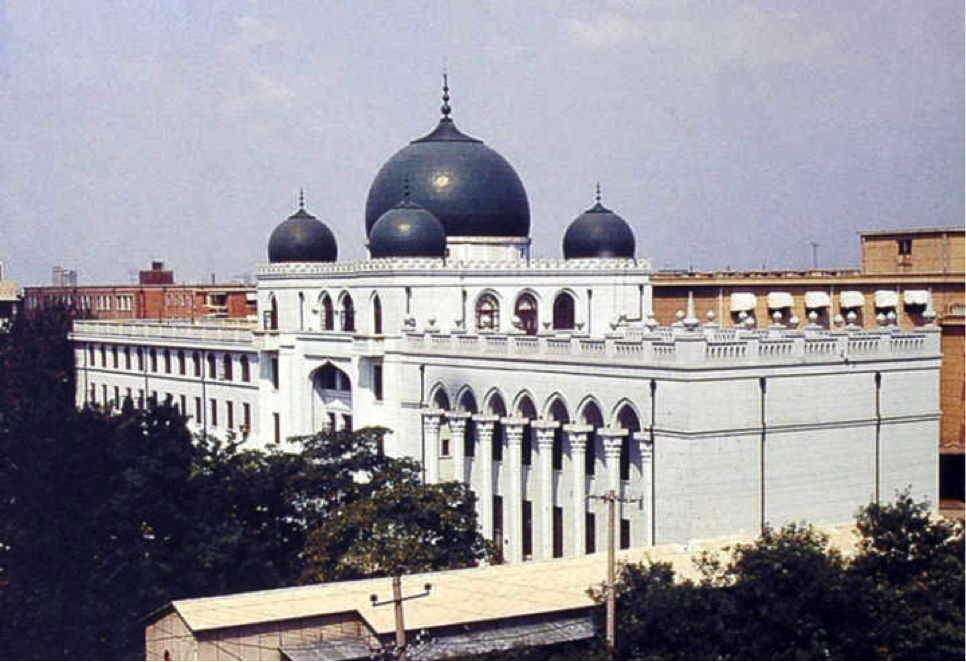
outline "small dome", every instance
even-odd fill
[[[634,258],[636,245],[634,234],[627,222],[621,217],[602,205],[599,200],[596,204],[578,217],[568,226],[563,241],[563,252],[566,259],[615,257],[613,258]]]
[[[301,204],[299,210],[276,227],[269,240],[268,253],[270,262],[332,262],[337,259],[338,251],[335,237],[327,226],[305,210]]]
[[[369,237],[369,250],[373,258],[390,257],[444,257],[446,248],[446,236],[442,224],[433,214],[414,202],[403,200],[380,216],[372,228]]]

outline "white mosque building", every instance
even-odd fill
[[[739,328],[720,328],[710,313],[700,321],[691,305],[671,327],[659,327],[651,313],[651,264],[635,255],[635,238],[627,222],[599,202],[575,219],[564,232],[562,259],[530,257],[528,197],[517,173],[498,153],[455,128],[444,86],[442,117],[433,132],[406,145],[383,165],[371,186],[365,212],[369,259],[339,262],[335,236],[300,203],[298,211],[274,230],[268,243],[269,263],[258,267],[258,320],[77,321],[72,336],[76,349],[78,404],[117,405],[125,399],[170,401],[189,417],[195,430],[221,435],[232,431],[262,445],[328,428],[386,426],[386,453],[420,460],[426,481],[465,480],[477,494],[481,527],[511,562],[588,553],[606,548],[605,504],[591,498],[613,490],[622,497],[615,536],[620,547],[673,543],[728,534],[755,534],[763,525],[802,520],[823,524],[851,521],[858,507],[911,485],[913,494],[937,502],[940,332],[932,323],[906,334],[887,321],[872,333],[847,323],[829,329],[793,318],[776,295],[772,320],[745,319]]]

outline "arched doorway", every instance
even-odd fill
[[[314,431],[325,429],[332,431],[339,430],[351,431],[353,426],[352,419],[352,403],[351,384],[348,374],[331,363],[327,363],[312,373],[313,392],[312,425]]]

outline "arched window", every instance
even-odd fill
[[[355,332],[355,321],[354,304],[352,298],[349,294],[345,294],[342,299],[342,310],[341,314],[342,318],[342,331],[349,332]]]
[[[447,394],[442,388],[438,388],[433,397],[433,402],[436,407],[444,411],[449,411],[451,408]]]
[[[96,365],[95,356],[95,350],[94,345],[88,345],[89,362],[88,360],[89,365]]]
[[[628,435],[623,438],[622,442],[620,458],[620,480],[630,480],[631,450],[632,437],[634,433],[639,432],[641,428],[639,420],[631,405],[625,405],[618,414],[618,423],[621,429],[628,430]]]
[[[207,354],[208,374],[209,379],[216,379],[216,356],[212,353]]]
[[[298,295],[299,305],[299,329],[300,331],[304,330],[304,295],[301,291]]]
[[[325,390],[350,391],[350,382],[347,374],[329,362],[317,371],[315,377],[317,388]]]
[[[493,416],[498,417],[493,428],[491,447],[491,456],[493,461],[498,462],[503,462],[503,452],[504,432],[501,418],[506,417],[506,407],[502,397],[498,393],[494,393],[490,398],[488,404],[488,413]]]
[[[528,335],[534,335],[537,333],[538,321],[538,309],[536,299],[530,293],[525,293],[517,298],[514,312],[515,318],[514,325]]]
[[[170,350],[165,349],[163,353],[163,357],[164,369],[165,374],[171,374],[172,370]]]
[[[575,328],[575,303],[572,295],[566,292],[561,292],[554,301],[553,308],[553,327],[557,330],[571,330]]]
[[[604,427],[602,415],[598,406],[594,402],[590,402],[584,408],[582,415],[583,423],[594,428],[588,435],[587,445],[585,453],[585,474],[590,475],[595,475],[596,461],[598,456],[597,449],[597,439],[596,430],[600,428]]]
[[[323,294],[320,303],[320,317],[322,330],[326,330],[330,331],[334,329],[334,309],[331,297],[327,294]]]
[[[155,348],[151,348],[149,353],[150,367],[151,372],[157,373],[158,371],[157,353]]]
[[[241,378],[243,382],[251,382],[250,366],[248,356],[243,355],[240,360],[241,372]]]
[[[525,466],[531,466],[532,462],[532,430],[530,422],[538,418],[537,410],[533,402],[528,396],[524,395],[519,401],[517,407],[517,415],[528,420],[524,426],[522,440],[522,464]]]
[[[267,330],[278,330],[279,314],[278,301],[273,294],[270,298],[269,310],[264,312],[264,328]]]
[[[476,423],[472,417],[468,417],[466,421],[464,433],[464,457],[475,457],[475,445],[477,437],[476,430]],[[471,390],[467,389],[460,398],[459,403],[459,407],[462,411],[473,414],[477,413],[477,406],[475,398]]]
[[[499,304],[496,298],[492,294],[486,293],[479,298],[476,305],[476,325],[477,331],[484,332],[490,332],[499,330],[500,326],[499,313]]]
[[[373,296],[372,306],[373,334],[380,335],[383,333],[382,315],[382,310],[381,301],[378,295]]]
[[[561,400],[558,399],[553,402],[549,412],[551,420],[558,422],[559,424],[554,430],[554,435],[552,453],[552,468],[555,470],[562,470],[563,458],[563,425],[570,422],[570,418],[565,406]]]
[[[223,357],[223,378],[228,381],[231,381],[233,378],[233,364],[231,355],[227,352]]]
[[[195,377],[201,377],[202,373],[201,360],[200,353],[196,351],[192,353],[193,373]]]
[[[179,350],[177,354],[178,364],[178,370],[180,375],[186,375],[186,366],[185,355],[183,350]]]
[[[137,370],[142,371],[144,370],[144,354],[142,348],[138,347],[136,350]]]

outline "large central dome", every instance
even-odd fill
[[[449,117],[448,88],[444,86],[443,118],[431,133],[412,142],[400,150],[382,166],[369,190],[366,207],[366,231],[367,237],[381,215],[398,203],[400,193],[408,177],[410,199],[437,217],[448,236],[525,237],[529,236],[530,218],[528,199],[521,180],[510,164],[499,154],[478,140],[463,134]]]

